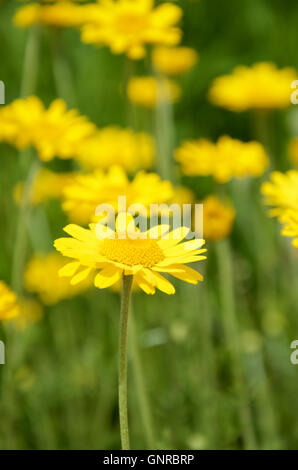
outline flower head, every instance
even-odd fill
[[[89,19],[82,29],[82,42],[105,46],[109,47],[112,53],[117,54],[125,53],[130,59],[139,59],[145,56],[145,44],[156,44],[175,45],[180,42],[181,34],[181,30],[176,26],[182,15],[181,8],[170,3],[165,3],[154,8],[154,0],[98,0],[97,4],[93,6],[92,14],[90,15]]]
[[[180,87],[173,81],[166,78],[159,80],[151,76],[139,76],[137,77],[132,77],[127,84],[127,94],[130,101],[140,106],[148,108],[154,108],[161,102],[177,103],[181,95]]]
[[[96,131],[96,127],[88,121],[86,117],[82,116],[75,110],[67,110],[65,102],[61,99],[57,99],[46,109],[40,99],[34,95],[25,99],[17,99],[12,103],[0,109],[0,141],[4,141],[13,145],[19,149],[24,149],[30,146],[36,147],[39,158],[44,161],[51,161],[55,156],[64,159],[76,157],[78,146],[87,138]]]
[[[155,68],[159,71],[166,75],[180,75],[188,71],[196,64],[198,60],[198,56],[197,52],[193,49],[188,47],[171,47],[159,46],[154,49],[152,55],[152,61]]]
[[[112,166],[106,173],[98,169],[93,173],[85,175],[78,175],[73,182],[65,188],[64,195],[63,209],[68,213],[70,220],[80,223],[87,224],[94,219],[96,209],[99,204],[111,204],[117,213],[118,207],[118,196],[125,196],[127,207],[133,204],[143,204],[147,209],[152,204],[160,204],[170,201],[173,197],[173,187],[169,181],[162,181],[158,175],[154,173],[146,173],[142,171],[138,172],[134,179],[130,182],[122,167],[116,166]]]
[[[72,286],[64,279],[58,276],[58,272],[65,264],[62,256],[55,252],[51,253],[45,254],[37,254],[30,259],[26,267],[24,275],[24,283],[28,292],[33,293],[37,293],[41,300],[46,305],[53,305],[64,299],[70,298],[78,294],[87,290],[91,284],[91,280],[87,278],[78,286]]]
[[[214,80],[209,93],[209,99],[214,104],[228,109],[232,111],[240,112],[250,109],[271,109],[284,108],[290,106],[290,97],[291,83],[298,78],[294,69],[286,68],[278,70],[275,64],[264,62],[262,63],[257,63],[250,67],[242,66],[236,67],[232,74],[219,77]]]
[[[265,182],[262,186],[261,191],[265,198],[265,204],[275,207],[269,211],[271,216],[278,216],[281,221],[284,215],[289,210],[298,210],[298,170],[291,170],[286,173],[276,172],[270,173],[271,181]]]
[[[106,128],[101,129],[84,142],[78,150],[77,160],[87,169],[101,168],[106,169],[113,165],[120,165],[128,172],[132,173],[141,168],[148,169],[152,166],[155,155],[155,147],[153,138],[149,135],[143,132],[135,132],[130,129],[123,129],[115,126],[111,126]]]
[[[256,177],[261,175],[265,170],[269,163],[269,159],[264,148],[260,143],[252,141],[246,143],[236,139],[233,139],[227,136],[222,136],[215,144],[205,139],[184,142],[176,151],[176,159],[181,165],[182,172],[190,176],[212,176],[218,183],[226,183],[234,177],[241,178],[248,176]]]
[[[156,288],[168,294],[176,293],[174,287],[161,273],[169,273],[174,276],[189,283],[195,284],[203,279],[201,274],[185,265],[186,264],[204,259],[203,253],[207,250],[200,248],[204,242],[198,239],[186,242],[182,242],[189,230],[183,227],[178,228],[169,233],[169,225],[156,226],[145,232],[140,232],[135,229],[133,218],[122,212],[116,222],[116,231],[104,226],[100,231],[98,226],[91,224],[89,229],[85,229],[76,225],[69,225],[63,229],[73,238],[61,238],[55,241],[54,245],[63,255],[76,260],[69,263],[60,270],[60,275],[72,278],[71,283],[75,285],[80,282],[93,271],[98,272],[94,279],[94,285],[99,288],[107,288],[118,282],[122,275],[133,275],[135,283],[147,294],[155,294]]]
[[[16,294],[2,281],[0,281],[0,320],[5,320],[3,321],[9,320],[16,317],[20,314],[20,307],[17,298]]]
[[[284,226],[281,233],[284,236],[291,237],[295,238],[294,239],[292,243],[294,247],[298,248],[298,208],[295,210],[290,210],[285,213],[283,218]]]
[[[203,222],[204,238],[214,241],[222,239],[227,237],[230,233],[232,229],[233,224],[235,217],[235,211],[230,204],[223,204],[216,196],[212,195],[207,197],[202,201],[203,207]]]

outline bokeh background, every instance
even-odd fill
[[[156,448],[165,449],[241,449],[249,447],[264,449],[296,449],[298,441],[298,367],[290,363],[290,342],[298,337],[298,316],[297,299],[298,259],[288,240],[280,238],[278,222],[267,217],[267,208],[263,206],[259,179],[249,192],[242,184],[227,187],[238,213],[230,240],[233,255],[224,260],[219,270],[218,257],[227,255],[218,242],[208,244],[208,262],[204,264],[205,280],[199,287],[177,285],[177,296],[135,294],[133,301],[135,331],[131,338],[139,348],[141,364],[129,361],[129,412],[133,448],[146,448],[137,390],[138,372],[142,370],[150,404]],[[22,329],[0,326],[0,337],[6,344],[7,364],[0,367],[0,449],[119,449],[117,390],[117,368],[119,305],[119,293],[107,290],[92,290],[44,309],[43,319]],[[184,0],[177,2],[183,9],[183,44],[195,48],[200,55],[199,64],[179,80],[184,96],[174,109],[176,146],[184,139],[204,137],[214,140],[224,133],[243,140],[262,139],[251,112],[236,114],[211,105],[206,97],[213,78],[230,71],[237,65],[271,60],[280,67],[291,66],[298,69],[297,42],[298,4],[293,0],[248,0],[224,2],[220,0]],[[124,57],[112,55],[107,48],[99,49],[81,43],[78,32],[71,28],[61,31],[62,53],[68,62],[73,90],[65,99],[100,127],[113,124],[130,125],[124,86],[127,72]],[[0,222],[1,226],[0,277],[9,284],[18,212],[12,192],[16,183],[24,178],[27,166],[20,163],[18,151],[1,143],[0,184]],[[29,31],[15,28],[11,20],[19,5],[17,1],[7,0],[0,3],[0,79],[6,83],[6,104],[19,97],[23,70],[24,51]],[[298,131],[298,110],[293,106],[289,109],[271,113],[265,143],[275,155],[276,167],[283,171],[289,169],[288,142]],[[36,94],[47,104],[62,93],[56,86],[53,70],[53,39],[48,28],[42,30],[41,54]],[[45,237],[37,208],[30,223],[36,235],[35,246],[39,251],[51,251],[54,238],[60,237],[67,220],[56,200],[44,204],[50,236]],[[213,191],[215,183],[209,178],[184,178],[183,183],[194,191],[198,200]],[[226,288],[229,292],[235,287],[235,317],[227,315],[222,306],[221,293]],[[140,111],[133,124],[137,130],[154,131],[154,124],[149,113]],[[71,162],[58,160],[49,165],[50,169],[69,170]],[[143,61],[132,64],[136,72],[145,73],[147,64]],[[29,242],[27,257],[33,252]],[[225,304],[234,303],[229,297]]]

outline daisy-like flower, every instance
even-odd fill
[[[204,238],[213,241],[222,239],[228,237],[232,229],[233,224],[235,217],[235,211],[233,207],[228,203],[223,204],[215,195],[207,196],[202,202],[203,206],[203,222]]]
[[[187,72],[197,63],[198,59],[198,53],[194,49],[187,47],[171,47],[159,46],[154,49],[152,53],[152,58],[153,66],[160,72],[166,75],[179,75],[183,74]]]
[[[65,187],[64,194],[64,200],[62,207],[68,215],[70,220],[78,223],[87,224],[95,218],[95,213],[96,209],[99,204],[110,204],[118,212],[118,196],[125,196],[127,208],[133,204],[143,204],[147,209],[152,204],[168,203],[174,196],[173,187],[169,181],[162,181],[158,175],[154,173],[146,173],[142,171],[138,172],[134,179],[130,182],[122,167],[118,166],[113,166],[106,172],[98,169],[93,173],[85,175],[77,175],[71,185]]]
[[[234,177],[241,178],[248,176],[258,177],[263,174],[269,163],[269,158],[264,148],[260,143],[252,141],[250,142],[243,142],[237,139],[233,139],[228,136],[221,136],[216,144],[204,139],[184,142],[175,152],[176,159],[181,165],[181,169],[184,174],[191,176],[212,176],[218,183],[226,183]]]
[[[113,165],[121,165],[127,172],[132,173],[140,169],[148,169],[152,166],[155,156],[155,144],[152,137],[144,132],[135,132],[131,129],[124,129],[115,126],[111,126],[100,130],[88,139],[84,141],[78,150],[77,160],[88,170],[98,168],[107,169]]]
[[[284,236],[290,237],[294,238],[292,242],[293,246],[298,249],[298,206],[296,210],[290,210],[285,213],[283,218],[284,226],[281,233]]]
[[[0,280],[0,320],[7,321],[5,320],[10,320],[16,317],[20,314],[20,308],[18,300],[16,295],[10,288],[7,284]]]
[[[283,216],[290,210],[298,210],[298,170],[291,170],[286,173],[276,172],[271,173],[270,177],[271,181],[265,182],[262,186],[261,191],[265,198],[265,204],[273,207],[270,211],[270,216],[277,216],[281,222],[283,220]]]
[[[263,110],[285,108],[291,104],[290,97],[291,83],[298,78],[295,70],[291,68],[277,69],[276,65],[272,63],[263,62],[257,63],[250,67],[242,66],[237,66],[231,75],[226,75],[216,78],[213,83],[209,92],[209,99],[214,105],[223,107],[232,111],[239,112],[251,109],[259,109]]]
[[[30,204],[37,205],[51,199],[58,199],[62,198],[64,188],[72,182],[74,177],[77,174],[73,172],[61,173],[57,173],[52,171],[45,168],[42,168],[34,180],[31,188],[30,189]],[[20,182],[15,186],[14,191],[14,198],[18,205],[21,203],[23,197],[24,187],[24,183]]]
[[[76,4],[69,0],[59,0],[55,2],[34,3],[20,7],[17,11],[14,17],[14,23],[17,27],[26,28],[36,24],[42,24],[55,27],[80,27],[86,22],[87,22],[90,16],[89,9],[89,5],[84,5]]]
[[[55,241],[54,245],[56,249],[64,255],[75,260],[63,267],[60,271],[60,276],[71,277],[71,283],[75,285],[83,280],[93,271],[98,271],[94,279],[94,285],[101,289],[109,287],[116,283],[123,276],[133,276],[137,285],[147,294],[154,294],[157,289],[168,294],[175,294],[175,287],[162,275],[168,273],[177,278],[193,284],[204,279],[200,273],[185,265],[191,262],[199,261],[206,258],[202,254],[207,251],[201,248],[203,241],[199,239],[183,242],[190,229],[180,227],[169,233],[169,225],[156,226],[145,232],[136,231],[132,217],[123,213],[117,217],[115,232],[107,227],[101,230],[95,224],[91,224],[89,230],[73,224],[69,225],[63,229],[73,238],[61,238]]]
[[[44,254],[36,254],[29,260],[24,273],[24,284],[27,291],[33,294],[37,294],[44,305],[54,305],[62,300],[67,299],[84,292],[92,285],[92,279],[87,277],[80,285],[76,286],[70,285],[67,279],[59,277],[58,272],[65,264],[64,257],[55,252]]]
[[[125,53],[130,59],[139,59],[144,57],[146,52],[145,47],[148,44],[174,45],[178,44],[181,38],[181,31],[177,26],[182,14],[181,8],[170,3],[165,3],[156,7],[153,0],[98,0],[98,3],[94,6],[88,23],[83,26],[82,31],[82,42],[105,46],[109,47],[112,53],[117,54]]]
[[[127,94],[130,101],[140,106],[148,108],[154,108],[161,102],[176,103],[179,99],[181,95],[181,90],[178,84],[167,78],[159,80],[152,76],[137,76],[132,78],[128,81],[127,88]]]
[[[95,132],[96,128],[86,117],[82,116],[75,110],[68,110],[64,101],[60,99],[53,101],[47,110],[40,99],[35,96],[24,99],[18,99],[6,106],[0,109],[0,141],[7,142],[19,149],[24,149],[30,146],[36,147],[39,158],[43,161],[49,161],[56,157],[64,159],[72,158],[76,156],[78,147],[82,144],[82,142]]]

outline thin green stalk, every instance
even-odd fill
[[[58,94],[61,98],[65,100],[68,106],[72,107],[76,105],[76,101],[71,70],[65,56],[62,45],[61,36],[61,31],[54,29],[56,30],[51,31],[52,35],[52,43],[53,71],[56,88]]]
[[[128,325],[129,308],[133,275],[123,275],[122,284],[121,309],[120,314],[120,325],[119,348],[119,408],[120,430],[122,450],[130,450],[129,437],[128,421],[127,400],[127,347]]]
[[[135,323],[133,315],[131,311],[130,328],[130,334],[131,356],[132,363],[135,379],[136,387],[136,391],[139,403],[140,413],[142,421],[144,428],[144,432],[147,444],[148,449],[154,449],[154,434],[149,402],[148,397],[146,392],[146,388],[144,380],[143,368],[141,362],[140,353],[138,343]]]
[[[39,59],[40,43],[41,29],[40,25],[36,25],[31,28],[29,34],[26,46],[23,70],[21,87],[20,94],[23,98],[32,94],[34,94],[36,89],[38,76],[38,67]]]
[[[219,278],[222,312],[222,318],[226,339],[228,346],[234,379],[235,392],[238,403],[239,418],[242,430],[245,449],[257,449],[257,443],[253,423],[252,416],[246,384],[242,357],[242,353],[239,338],[239,331],[236,311],[234,287],[233,276],[233,270],[230,247],[228,240],[217,241],[215,245],[218,263]]]

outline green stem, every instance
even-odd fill
[[[244,374],[241,347],[239,339],[239,329],[237,321],[233,277],[233,270],[230,246],[228,240],[217,241],[216,246],[215,244],[218,263],[219,276],[222,310],[222,318],[226,339],[228,345],[234,379],[235,392],[238,403],[239,417],[243,435],[244,443],[246,449],[256,449],[257,445],[250,406]]]
[[[65,100],[69,107],[72,107],[76,105],[75,93],[73,84],[72,75],[70,68],[65,56],[62,46],[61,35],[61,31],[56,29],[52,31],[52,45],[53,67],[53,71],[56,88],[58,94],[61,98]]]
[[[119,353],[119,408],[120,430],[122,450],[129,450],[129,436],[128,423],[127,400],[127,347],[128,325],[128,320],[130,299],[133,276],[131,275],[123,275],[121,304],[120,321]]]
[[[142,420],[144,427],[144,431],[148,449],[154,449],[154,434],[152,421],[151,416],[149,403],[144,380],[143,369],[141,362],[140,353],[138,345],[135,321],[131,311],[130,329],[131,347],[131,356],[135,379],[136,387],[136,392],[138,397],[140,412]]]
[[[37,83],[38,73],[39,52],[40,48],[40,41],[41,29],[40,25],[35,25],[37,26],[32,27],[29,34],[26,46],[22,78],[21,89],[20,93],[22,98],[30,95],[35,93]]]

